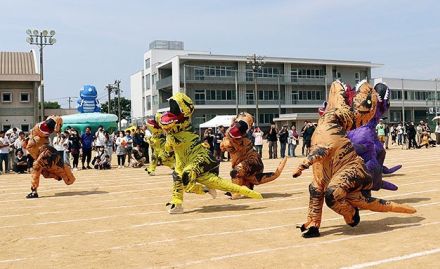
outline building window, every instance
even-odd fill
[[[206,100],[214,101],[218,101],[235,100],[236,98],[236,94],[235,90],[206,90]]]
[[[275,78],[282,74],[282,70],[280,68],[276,67],[263,67],[260,69],[256,70],[256,76],[262,78]],[[253,79],[253,72],[254,72],[251,66],[247,66],[246,75],[246,80],[248,81],[252,81]]]
[[[335,75],[336,79],[341,80],[342,79],[342,75],[341,72],[336,72],[336,77]]]
[[[10,128],[11,130],[11,125],[3,125],[3,131],[5,131],[5,132],[9,130]]]
[[[146,87],[144,88],[149,89],[151,88],[150,85],[151,81],[150,83],[150,74],[147,74],[145,77],[145,85]]]
[[[29,124],[21,124],[21,130],[24,132],[29,132]]]
[[[199,105],[205,104],[206,98],[205,90],[196,90],[195,93],[195,100],[196,104],[201,104]]]
[[[10,92],[2,92],[1,97],[1,101],[4,103],[11,103],[12,101],[12,93]]]
[[[325,75],[325,70],[321,68],[292,68],[291,71],[291,77],[292,81],[296,82],[299,79],[305,79],[303,78],[310,79],[319,79],[324,77]]]
[[[246,90],[246,105],[247,103],[249,105],[254,104],[254,91],[252,90]]]
[[[20,95],[20,102],[24,102],[26,103],[30,102],[30,93],[28,92],[21,92]]]
[[[258,96],[259,100],[266,100],[268,101],[279,100],[279,92],[276,90],[263,90],[258,92]]]
[[[146,58],[148,59],[145,59],[145,69],[151,68],[150,67],[150,58]]]
[[[157,74],[153,74],[152,77],[152,85],[154,86],[157,79]]]
[[[147,110],[151,110],[151,95],[147,95],[145,98],[145,109]]]
[[[153,95],[152,100],[152,105],[154,106],[158,106],[159,104],[158,99],[159,101],[158,96],[159,95]]]
[[[312,100],[310,101],[317,100],[323,100],[323,95],[322,91],[318,90],[309,90],[299,91],[296,90],[292,91],[292,103],[294,104],[299,100]]]
[[[196,67],[194,71],[195,76],[195,80],[204,80],[205,74],[205,68],[200,67]]]
[[[356,85],[360,80],[360,72],[355,72],[354,75]]]
[[[273,119],[279,117],[279,114],[275,113],[264,113],[259,115],[259,123],[264,124],[269,124],[273,122]]]

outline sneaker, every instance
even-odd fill
[[[87,165],[87,169],[94,169],[92,167],[88,166]]]
[[[183,207],[181,204],[175,205],[177,204],[167,204],[168,212],[170,214],[182,214],[184,212]]]
[[[86,170],[86,167],[84,166],[82,166],[82,170]]]
[[[33,191],[27,195],[26,198],[29,199],[38,198],[38,193],[35,191]]]
[[[74,170],[72,171],[78,171],[78,168],[76,167],[72,169]]]
[[[117,168],[120,169],[121,167],[119,164]]]

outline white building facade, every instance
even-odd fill
[[[439,84],[439,80],[422,80],[410,79],[388,78],[375,78],[374,83],[382,82],[386,83],[391,90],[391,106],[389,111],[386,116],[389,122],[395,123],[404,121],[407,122],[411,121],[418,122],[422,120],[430,122],[435,115],[440,115],[440,110],[439,106],[440,94],[438,91]]]
[[[300,125],[305,119],[309,120],[312,114],[318,117],[317,108],[325,101],[328,87],[334,79],[340,79],[352,85],[356,84],[359,80],[371,78],[371,69],[380,65],[362,61],[350,61],[273,57],[264,57],[264,62],[261,68],[254,71],[249,63],[246,56],[224,55],[217,55],[205,52],[192,52],[183,50],[183,42],[155,41],[150,44],[150,50],[144,54],[144,69],[131,76],[132,118],[142,120],[153,115],[158,111],[164,111],[168,109],[167,99],[179,91],[183,91],[194,100],[196,108],[193,118],[193,125],[197,128],[199,124],[209,120],[217,115],[234,115],[238,112],[245,111],[256,116],[258,107],[259,122],[255,124],[264,127],[270,125],[271,122],[280,118],[284,121],[289,121],[285,114],[296,115],[292,122]]]

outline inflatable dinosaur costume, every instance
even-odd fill
[[[56,132],[60,132],[63,122],[60,116],[50,116],[44,121],[36,124],[32,129],[24,145],[23,145],[34,160],[33,166],[31,188],[31,193],[27,194],[27,198],[38,198],[37,187],[38,189],[41,174],[46,178],[53,178],[57,180],[64,180],[65,184],[70,185],[76,180],[72,173],[70,166],[64,163],[62,158],[60,158],[56,149],[49,145],[49,141],[48,139],[51,133]]]
[[[249,129],[253,124],[254,120],[252,115],[242,111],[234,120],[231,126],[227,131],[220,145],[221,151],[228,151],[231,157],[232,169],[230,173],[232,180],[232,182],[238,185],[244,185],[253,190],[254,185],[258,185],[273,181],[274,180],[279,177],[287,161],[287,157],[283,159],[274,173],[263,173],[264,169],[264,165],[258,152],[254,149],[252,141],[246,136]],[[239,194],[232,194],[232,199],[239,198]]]
[[[382,179],[382,174],[385,174],[394,172],[401,168],[401,165],[396,166],[389,169],[383,166],[386,154],[386,150],[384,149],[383,145],[379,140],[376,131],[376,127],[384,113],[390,108],[390,101],[389,99],[391,95],[390,90],[384,83],[377,83],[374,88],[377,93],[377,105],[375,115],[367,124],[348,132],[347,136],[352,143],[357,154],[363,158],[368,171],[373,176],[373,186],[372,190],[378,190],[381,188],[389,190],[397,190],[397,186],[389,182]]]
[[[354,227],[360,222],[359,209],[366,209],[379,212],[389,212],[412,213],[417,212],[413,207],[372,197],[370,191],[373,186],[373,179],[368,173],[362,158],[357,155],[350,141],[347,137],[347,130],[351,129],[353,125],[360,126],[367,123],[374,116],[377,102],[377,92],[366,82],[358,86],[356,95],[351,105],[351,92],[347,91],[345,85],[338,81],[334,81],[330,88],[326,111],[318,121],[318,125],[312,137],[312,146],[311,151],[304,162],[294,171],[293,177],[299,177],[302,171],[313,165],[313,180],[309,187],[310,197],[307,221],[299,227],[302,232],[306,231],[302,236],[306,238],[320,236],[319,229],[321,222],[323,202],[337,213],[343,216],[346,223]]]
[[[165,147],[166,137],[160,125],[160,120],[161,114],[157,113],[154,119],[148,119],[146,126],[151,133],[151,137],[146,138],[153,152],[152,157],[152,161],[150,165],[145,169],[151,176],[155,175],[155,171],[158,163],[162,163],[163,165],[167,166],[172,169],[174,169],[175,162],[174,153],[165,151]]]
[[[167,204],[169,213],[174,214],[179,213],[183,213],[183,195],[184,191],[201,194],[206,192],[203,185],[210,189],[217,189],[234,193],[238,193],[256,199],[262,199],[261,194],[246,187],[234,184],[218,176],[219,164],[217,160],[210,153],[209,149],[203,146],[199,136],[193,132],[191,122],[191,117],[194,111],[194,106],[192,100],[186,95],[179,92],[172,96],[169,100],[170,111],[162,115],[160,122],[162,127],[167,134],[166,138],[165,151],[174,152],[176,161],[175,170],[173,174],[174,188],[171,201]]]

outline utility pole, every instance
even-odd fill
[[[109,83],[106,87],[108,91],[108,114],[110,114],[111,108],[111,93],[113,89],[112,85],[110,84]]]
[[[71,102],[73,102],[72,98],[74,97],[68,97],[68,101],[69,105],[68,106],[70,111],[71,107]]]
[[[402,125],[405,126],[405,107],[404,98],[405,100],[404,91],[404,80],[402,77],[401,82],[401,86],[402,108]]]
[[[116,89],[118,96],[118,127],[120,131],[121,129],[121,114],[120,97],[120,91],[121,93],[120,86],[120,82],[122,81],[118,80],[115,80]]]
[[[256,73],[258,70],[262,70],[262,67],[265,62],[264,61],[264,57],[254,54],[252,55],[247,57],[247,64],[251,66],[253,71],[254,89],[255,96],[256,112],[256,126],[260,125],[259,124],[259,109],[258,94],[257,77]]]

